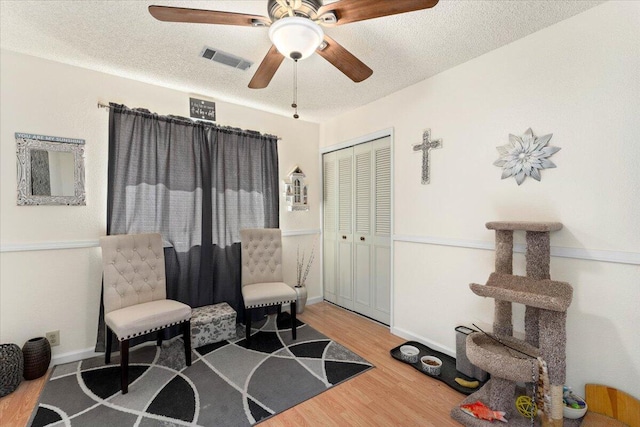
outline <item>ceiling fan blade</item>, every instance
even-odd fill
[[[439,0],[341,0],[321,7],[318,12],[318,17],[329,12],[333,12],[337,18],[337,23],[334,25],[338,25],[386,16],[419,10],[431,8],[437,4]]]
[[[373,72],[370,68],[330,37],[325,34],[324,40],[327,45],[324,49],[315,51],[321,56],[337,68],[348,77],[355,82],[360,82],[371,76]]]
[[[160,6],[151,5],[148,9],[150,14],[155,18],[161,21],[170,22],[198,23],[243,26],[256,26],[266,26],[270,25],[270,20],[266,17],[258,15],[253,15],[219,11]]]
[[[266,88],[284,59],[283,55],[279,53],[275,46],[272,46],[264,58],[253,77],[248,86],[249,88],[256,89]]]

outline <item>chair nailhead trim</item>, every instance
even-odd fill
[[[168,327],[184,323],[185,322],[190,321],[190,317],[189,319],[187,319],[176,322],[162,326],[151,329],[144,331],[131,335],[124,337],[118,337],[118,341],[123,341],[129,339],[139,336],[147,334],[151,332],[157,331]]]
[[[277,302],[263,304],[249,305],[245,305],[245,308],[251,308],[264,307],[276,305],[290,303],[298,301],[296,300],[298,299],[294,299],[292,300],[288,300]]]

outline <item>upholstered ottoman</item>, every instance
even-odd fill
[[[221,303],[192,309],[191,324],[191,345],[193,349],[204,345],[218,342],[236,337],[236,312],[225,302]]]

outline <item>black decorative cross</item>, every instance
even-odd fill
[[[423,151],[422,172],[422,184],[429,184],[430,180],[430,150],[437,148],[442,148],[442,138],[435,141],[431,141],[431,134],[430,129],[426,129],[423,133],[423,141],[421,144],[417,144],[412,147],[414,151]]]

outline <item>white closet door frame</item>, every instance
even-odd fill
[[[390,301],[390,318],[389,327],[392,331],[394,327],[394,230],[394,144],[394,128],[386,128],[379,131],[329,146],[320,148],[319,155],[320,173],[324,174],[323,161],[323,155],[335,151],[386,137],[390,137],[391,189],[391,208],[390,219],[391,223],[390,238]],[[322,236],[324,236],[324,204],[319,210],[321,216],[320,220]],[[324,261],[321,257],[322,266],[321,273],[322,294],[324,298],[324,295]],[[324,184],[324,176],[320,176],[320,182]],[[323,251],[320,251],[322,257]]]

